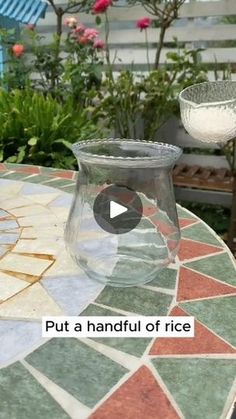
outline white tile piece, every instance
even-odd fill
[[[43,278],[51,278],[51,277],[55,278],[58,276],[72,276],[80,274],[84,272],[78,266],[72,259],[69,254],[64,248],[60,253],[53,265],[47,270],[43,276]]]
[[[10,215],[5,211],[1,210],[0,211],[0,218],[4,218]]]
[[[13,319],[17,319],[22,320],[24,319],[41,320],[42,316],[57,316],[64,315],[64,312],[62,310],[53,300],[39,283],[36,283],[22,291],[22,292],[16,295],[9,300],[4,302],[0,305],[0,318]]]
[[[7,246],[3,245],[0,245],[0,257],[1,257],[9,250]]]
[[[40,227],[51,226],[57,226],[58,220],[54,214],[50,214],[49,216],[47,213],[47,215],[43,217],[38,215],[22,217],[23,218],[18,218],[18,222],[21,227],[29,226],[30,227],[36,226]]]
[[[58,198],[49,204],[50,208],[55,207],[63,207],[70,208],[71,205],[73,200],[73,195],[65,192]]]
[[[98,296],[104,287],[104,285],[98,282],[91,279],[83,272],[77,271],[75,270],[74,274],[64,275],[59,271],[52,277],[43,278],[41,282],[44,287],[51,296],[60,306],[67,315],[73,316],[77,315],[83,311],[91,302],[95,301]]]
[[[9,219],[11,220],[0,220],[0,230],[6,230],[18,228],[19,226],[15,220],[13,219]]]
[[[31,201],[26,198],[24,198],[20,196],[15,196],[13,199],[12,196],[7,199],[1,199],[0,197],[0,205],[3,209],[8,210],[11,214],[11,209],[12,209],[24,206],[31,205],[32,203]]]
[[[30,205],[24,206],[19,208],[11,209],[11,214],[12,214],[16,217],[29,216],[36,215],[40,215],[40,217],[45,216],[51,214],[51,211],[44,206],[37,204],[30,203]]]
[[[55,215],[61,222],[65,222],[67,220],[69,213],[70,208],[56,207],[50,207],[51,212],[55,214]]]
[[[59,237],[63,237],[64,233],[64,225],[60,223],[59,223],[55,226],[51,226],[43,227],[37,226],[33,227],[29,227],[23,228],[22,235],[21,233],[21,238],[53,238],[55,239]]]
[[[38,194],[45,194],[54,193],[57,192],[55,191],[60,192],[54,188],[49,187],[44,185],[45,184],[38,183],[34,183],[26,182],[25,181],[24,186],[21,192],[22,195],[26,195],[26,196]],[[36,176],[37,178],[37,174],[32,176]]]
[[[14,362],[21,357],[27,351],[40,343],[40,341],[43,341],[40,322],[5,320],[0,321],[1,350],[0,351],[0,368],[10,363]]]
[[[24,185],[24,182],[11,180],[7,179],[1,179],[0,188],[1,186],[1,194],[7,194],[10,196],[12,196],[17,194],[20,192]]]
[[[52,263],[52,261],[51,260],[47,260],[41,259],[35,257],[31,257],[20,255],[16,253],[12,253],[8,254],[0,260],[0,270],[7,270],[9,271],[23,273],[31,275],[41,275],[45,269],[49,267]]]
[[[28,284],[27,282],[1,272],[0,273],[0,301],[2,301],[7,299],[14,295],[28,286],[29,286],[29,282]]]
[[[59,190],[58,192],[45,193],[37,194],[33,194],[27,195],[27,198],[36,203],[43,205],[47,205],[58,197],[62,194]],[[54,190],[55,192],[55,189]]]
[[[63,245],[62,240],[56,239],[49,239],[37,238],[39,239],[32,240],[20,239],[16,245],[14,249],[14,252],[21,253],[42,254],[53,255],[57,255],[60,251],[61,250]]]
[[[6,232],[2,233],[1,231],[0,236],[0,244],[4,244],[7,245],[16,243],[17,239],[18,241],[19,236],[20,235],[16,233],[10,234],[12,233],[4,233]]]

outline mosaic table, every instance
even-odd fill
[[[226,246],[206,224],[185,209],[178,207],[182,237],[180,250],[175,264],[162,271],[156,280],[140,287],[124,289],[105,287],[88,279],[70,259],[64,248],[63,229],[71,202],[77,173],[29,166],[0,164],[0,377],[0,419],[83,419],[87,418],[96,419],[222,419],[230,417],[236,392],[236,273],[234,260]],[[77,315],[81,313],[85,315],[194,315],[196,320],[194,338],[180,338],[138,339],[133,338],[79,339],[73,338],[41,339],[41,316],[46,315]]]

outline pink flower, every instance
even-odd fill
[[[35,25],[33,24],[28,24],[27,27],[28,30],[33,31],[35,30]]]
[[[12,51],[15,56],[18,57],[22,56],[23,52],[24,54],[25,49],[23,45],[21,44],[16,44],[12,46]]]
[[[96,49],[103,49],[105,45],[104,41],[100,39],[96,39],[93,45],[93,47]]]
[[[84,25],[82,24],[78,25],[75,29],[75,33],[83,33],[85,30],[86,29]]]
[[[74,17],[69,17],[65,19],[64,22],[65,26],[66,26],[70,28],[76,28],[77,24],[78,23],[76,18]]]
[[[136,25],[141,31],[148,28],[151,25],[152,21],[151,19],[146,17],[146,18],[139,19],[136,24]]]
[[[77,42],[82,45],[86,45],[90,42],[88,38],[84,36],[80,36],[77,38]]]
[[[107,9],[108,7],[112,5],[112,0],[96,0],[95,4],[93,6],[92,10],[95,14],[104,13]]]
[[[99,33],[96,29],[90,28],[86,28],[84,31],[84,37],[91,41],[95,39],[98,35]]]

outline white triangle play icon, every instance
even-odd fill
[[[124,206],[117,203],[118,202],[110,201],[110,218],[112,219],[128,211],[128,208],[124,207]]]

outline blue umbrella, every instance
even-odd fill
[[[47,9],[47,3],[43,1],[39,0],[0,0],[0,16],[1,16],[15,20],[17,22],[27,24],[36,24],[39,18],[45,17],[46,7]]]

